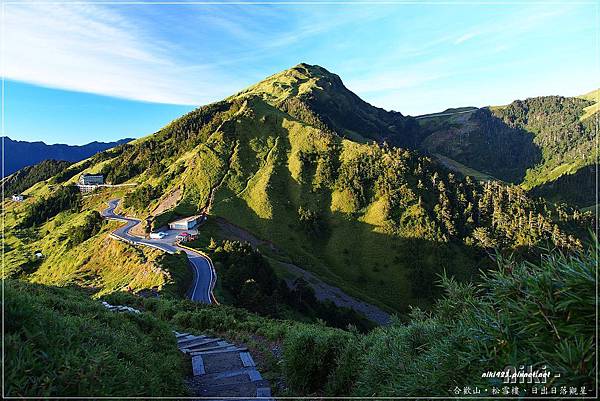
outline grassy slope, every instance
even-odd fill
[[[594,246],[590,244],[584,252],[569,256],[559,254],[545,255],[536,263],[518,263],[500,258],[498,269],[487,276],[479,288],[445,279],[446,296],[439,300],[429,314],[415,308],[407,323],[396,321],[391,326],[378,328],[365,335],[318,325],[270,319],[228,306],[205,305],[183,300],[138,297],[125,293],[113,293],[104,298],[112,304],[129,305],[144,311],[141,315],[119,314],[108,311],[73,288],[53,288],[10,280],[5,281],[7,394],[15,396],[52,395],[140,396],[185,395],[180,382],[185,372],[171,330],[217,335],[249,346],[263,374],[275,385],[275,396],[392,396],[397,394],[443,396],[455,386],[474,385],[487,388],[495,383],[480,377],[482,371],[533,363],[542,355],[550,371],[562,374],[552,385],[591,385],[594,374],[593,320],[595,305],[595,267]],[[540,308],[553,313],[540,314]],[[561,290],[548,292],[549,287]]]
[[[544,149],[545,146],[552,146],[556,138],[535,138],[541,133],[534,130],[533,135],[534,140],[543,153],[543,160],[527,169],[522,180],[514,181],[527,190],[553,183],[564,175],[571,175],[593,162],[593,159],[587,150],[580,150],[578,154],[570,154],[563,160],[554,160],[556,152],[549,152]],[[462,140],[460,133],[470,133],[477,139],[477,130],[490,129],[477,120],[470,120],[461,114],[462,121],[455,116],[435,118],[434,114],[431,119],[418,120],[424,130],[434,132],[425,139],[422,146],[428,148],[440,141],[446,146],[439,148],[450,152],[454,151],[460,156],[462,151],[466,152],[481,145],[474,142],[470,144],[468,135],[463,135]],[[478,173],[469,163],[461,162],[465,168],[461,168],[461,163],[448,154],[443,154],[442,162],[465,175],[477,177]],[[579,118],[582,122],[590,117],[599,110],[598,98],[600,90],[595,90],[578,98],[596,102],[584,108]],[[560,117],[562,103],[558,101],[548,106],[548,116],[537,110],[538,115],[533,113],[527,117],[535,127],[535,121],[555,115]],[[508,105],[487,107],[495,117],[500,117],[519,100]],[[560,194],[554,193],[550,200],[561,200]],[[522,103],[533,102],[544,98],[535,98],[522,101]],[[488,149],[484,147],[481,152],[495,152],[495,149]],[[582,149],[586,149],[581,143],[577,143]],[[569,116],[562,115],[562,118],[568,120]],[[529,112],[526,107],[524,112],[527,116]],[[574,129],[569,125],[567,132]],[[443,135],[446,131],[453,135]],[[574,100],[566,97],[566,101]],[[576,145],[572,137],[570,140]],[[534,129],[539,130],[539,126]]]
[[[96,301],[92,301],[84,294],[73,289],[49,287],[8,280],[4,284],[6,302],[3,306],[6,326],[4,335],[6,378],[5,394],[13,397],[54,396],[161,396],[186,395],[183,385],[184,365],[169,326],[147,315],[120,314],[108,311]]]
[[[427,269],[439,272],[445,269],[467,277],[476,269],[476,260],[470,247],[426,240],[436,228],[420,203],[420,196],[432,209],[435,193],[418,193],[416,178],[408,175],[405,192],[401,195],[406,205],[398,210],[399,216],[389,216],[390,200],[385,198],[373,199],[367,195],[367,204],[360,204],[355,195],[333,183],[337,177],[323,183],[330,170],[340,173],[338,164],[353,166],[373,162],[375,147],[343,139],[278,110],[276,106],[294,96],[316,90],[317,81],[294,71],[277,75],[221,103],[207,106],[206,113],[200,109],[183,117],[155,135],[137,142],[149,146],[130,153],[123,164],[130,165],[150,156],[160,156],[183,141],[192,144],[160,160],[165,169],[156,174],[147,169],[125,180],[143,185],[161,185],[161,196],[149,202],[144,210],[125,210],[129,214],[144,217],[175,189],[181,189],[182,199],[175,209],[156,218],[155,226],[160,226],[177,214],[192,214],[208,204],[213,194],[212,213],[226,218],[266,240],[271,241],[298,265],[313,271],[327,281],[360,298],[397,310],[403,310],[410,304],[419,304],[421,295],[411,292],[408,274]],[[307,233],[297,217],[300,206],[317,211],[327,227],[327,233],[319,237]],[[85,207],[99,210],[101,201],[117,196],[117,192],[97,195],[95,203]],[[49,191],[48,185],[41,183],[30,190],[34,196],[40,196]],[[385,226],[392,220],[399,221],[400,231],[391,236]],[[116,158],[89,166],[86,171],[100,171]],[[69,262],[68,274],[74,274],[81,261]],[[147,273],[144,286],[155,285],[152,273]],[[114,290],[126,281],[106,280]],[[310,113],[299,106],[294,111],[298,116],[305,112],[310,121]],[[101,246],[101,242],[91,239],[90,249]],[[140,259],[130,266],[141,267],[145,262]],[[386,166],[393,168],[395,160],[385,160]],[[72,257],[65,252],[55,262]],[[131,262],[134,258],[121,254],[123,260]],[[40,243],[50,247],[50,239],[45,239]],[[161,150],[160,155],[152,154],[152,148]],[[465,114],[451,118],[462,119]]]
[[[114,294],[107,297],[110,303],[126,304],[145,310],[179,330],[195,333],[210,333],[247,344],[259,361],[261,371],[275,383],[285,384],[284,388],[276,387],[276,396],[355,396],[359,397],[386,396],[450,396],[453,386],[478,385],[481,389],[499,385],[491,379],[482,378],[481,373],[488,370],[500,370],[509,365],[535,364],[542,354],[550,372],[562,373],[560,378],[552,378],[551,385],[591,385],[593,381],[595,353],[593,341],[595,300],[595,266],[594,245],[590,244],[585,251],[567,257],[557,252],[543,256],[534,263],[522,263],[498,258],[499,268],[488,274],[479,287],[444,279],[445,294],[428,314],[417,308],[413,310],[408,322],[395,321],[391,326],[378,328],[365,335],[322,326],[260,317],[242,310],[225,306],[204,305],[183,301],[134,297],[128,294]],[[548,287],[560,290],[548,292]],[[538,313],[541,309],[552,313]]]
[[[597,89],[579,97],[583,99],[589,100],[595,103],[589,106],[584,109],[585,113],[581,116],[581,120],[586,119],[593,115],[600,110],[600,89]]]
[[[183,201],[177,208],[183,213],[193,213],[208,202],[210,189],[221,183],[215,194],[212,213],[221,216],[255,233],[261,238],[272,241],[293,259],[295,263],[317,273],[325,280],[341,287],[350,293],[389,309],[403,308],[410,300],[403,266],[394,266],[406,243],[376,232],[371,222],[356,222],[343,213],[352,209],[342,194],[324,192],[317,194],[303,189],[301,165],[297,155],[303,150],[328,152],[332,144],[339,141],[278,111],[261,101],[252,101],[252,107],[245,106],[237,112],[236,126],[225,126],[213,133],[207,141],[173,161],[172,165],[184,162],[186,171],[171,183],[165,193],[176,187],[184,187]],[[315,241],[308,243],[298,224],[296,212],[298,205],[308,205],[323,210],[333,227],[331,239],[321,246]],[[345,146],[353,152],[362,152],[364,148],[355,148],[352,142],[344,140]],[[385,269],[389,277],[385,280],[381,279],[381,269]],[[390,245],[398,250],[395,255],[388,252]],[[193,205],[187,210],[180,210],[187,203]],[[361,238],[360,246],[356,244],[356,237]],[[135,180],[143,182],[143,175]],[[364,270],[359,266],[373,266]]]
[[[487,174],[480,172],[447,157],[437,153],[433,155],[445,166],[452,170],[460,173],[464,176],[469,176],[474,178],[478,181],[484,181],[495,180],[495,178]]]
[[[381,228],[384,217],[376,201],[359,212],[347,194],[336,191],[310,189],[314,171],[304,171],[308,167],[299,160],[301,152],[328,153],[335,147],[341,147],[341,160],[349,160],[368,151],[368,146],[326,135],[258,101],[244,118],[238,118],[235,130],[238,139],[230,169],[223,184],[217,192],[212,212],[255,233],[261,238],[271,241],[290,256],[293,262],[318,274],[324,279],[365,300],[396,310],[419,301],[410,296],[406,275],[411,259],[407,250],[416,244],[410,241],[385,234]],[[300,205],[321,211],[331,228],[329,239],[307,238],[295,213]],[[438,263],[444,260],[460,263],[468,263],[464,254],[452,249],[447,260],[442,252],[424,244],[417,247],[418,251],[431,254],[430,259],[418,258],[426,263]]]
[[[36,229],[18,230],[14,228],[26,205],[6,201],[4,216],[7,229],[5,239],[5,264],[3,272],[6,276],[23,276],[33,282],[56,285],[74,284],[91,287],[98,291],[98,295],[129,288],[134,291],[149,289],[165,289],[174,295],[184,292],[181,282],[188,283],[190,273],[186,262],[177,255],[165,255],[156,249],[135,247],[109,238],[108,234],[120,224],[113,221],[104,225],[100,233],[78,245],[70,246],[68,242],[68,235],[72,228],[83,223],[85,216],[92,210],[100,210],[105,207],[104,200],[123,195],[120,191],[108,191],[103,194],[97,194],[84,199],[84,211],[80,213],[62,213]],[[38,185],[28,191],[31,201],[47,192],[47,187]],[[34,256],[35,251],[41,251],[44,257],[38,260]]]
[[[20,193],[34,185],[38,182],[43,181],[66,169],[71,163],[66,161],[49,160],[45,160],[35,165],[28,166],[21,169],[2,180],[2,184],[4,188],[4,193],[8,198],[10,195]]]

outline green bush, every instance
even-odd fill
[[[316,325],[297,327],[289,331],[284,341],[284,371],[287,383],[297,394],[309,394],[323,391],[333,377],[333,373],[338,366],[338,358],[353,340],[355,336],[351,333],[340,330],[328,329]]]
[[[90,300],[86,295],[74,289],[41,286],[8,279],[5,283],[5,340],[6,394],[13,397],[94,396],[159,396],[186,395],[182,380],[184,374],[182,360],[177,349],[175,338],[166,324],[147,314],[140,315],[116,313],[106,310],[99,302]]]
[[[161,268],[167,271],[169,275],[169,279],[162,289],[161,294],[165,296],[184,298],[190,283],[193,282],[193,275],[188,257],[184,252],[181,251],[175,254],[163,254],[158,261]]]
[[[235,337],[263,337],[270,341],[283,343],[282,367],[271,374],[280,375],[289,387],[289,395],[319,395],[370,397],[397,396],[451,396],[450,390],[455,387],[478,386],[482,389],[503,384],[481,377],[482,373],[493,370],[501,371],[507,366],[531,365],[538,368],[545,364],[552,373],[560,373],[560,377],[550,379],[549,386],[592,386],[595,375],[594,327],[596,302],[594,245],[589,245],[586,251],[569,255],[549,250],[537,263],[512,261],[498,257],[498,268],[484,275],[481,285],[464,284],[443,276],[441,283],[445,294],[428,312],[413,308],[407,322],[395,321],[389,326],[380,327],[365,335],[319,325],[260,317],[247,311],[226,306],[202,305],[187,301],[141,298],[126,294],[112,294],[107,299],[145,309],[179,330],[225,334]]]
[[[105,220],[101,216],[99,212],[95,211],[92,211],[85,216],[84,224],[72,228],[69,233],[69,244],[72,246],[77,245],[81,243],[95,235],[99,233]]]
[[[79,189],[74,185],[68,185],[66,186],[61,186],[55,191],[48,196],[37,200],[28,206],[24,217],[20,224],[21,228],[29,227],[42,224],[63,211],[79,211],[81,208],[81,195]]]
[[[560,378],[550,378],[549,386],[585,386],[592,388],[595,375],[594,323],[596,306],[595,289],[595,260],[594,246],[589,246],[587,250],[577,254],[568,255],[555,251],[547,252],[538,263],[518,262],[498,257],[498,269],[483,275],[481,287],[458,283],[445,277],[442,282],[446,295],[438,301],[430,314],[414,309],[410,322],[377,329],[361,339],[361,344],[354,345],[361,356],[358,363],[354,361],[346,366],[348,378],[354,377],[352,394],[358,396],[391,396],[400,394],[408,396],[448,396],[451,388],[478,385],[486,389],[495,384],[491,380],[482,378],[481,374],[488,371],[501,371],[507,366],[531,365],[536,368],[546,365],[551,373],[560,373]]]

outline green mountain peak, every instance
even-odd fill
[[[387,111],[369,104],[347,88],[339,76],[318,65],[301,63],[293,67],[272,75],[227,99],[231,101],[258,97],[272,106],[300,120],[307,122],[321,130],[333,132],[341,136],[361,142],[374,140],[380,142],[386,141],[401,146],[409,147],[413,145],[416,125],[413,119],[404,116],[400,113]]]
[[[277,105],[289,98],[294,97],[302,97],[314,91],[326,91],[332,89],[334,82],[338,84],[337,89],[342,89],[339,84],[343,85],[339,77],[320,66],[302,63],[272,75],[261,81],[238,93],[230,98],[236,98],[252,96],[258,96],[272,104]]]

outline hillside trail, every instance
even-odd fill
[[[233,344],[220,338],[204,335],[195,335],[173,331],[177,341],[178,349],[189,358],[192,368],[192,375],[186,378],[186,384],[192,395],[205,399],[216,400],[226,398],[231,401],[240,401],[258,398],[272,400],[270,383],[262,377],[249,351],[245,346]],[[104,306],[111,311],[138,314],[143,312],[132,307],[117,305],[113,305],[103,302]]]

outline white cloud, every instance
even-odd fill
[[[180,66],[175,63],[168,45],[156,39],[112,9],[91,4],[79,4],[57,5],[24,4],[5,5],[3,58],[4,76],[9,79],[18,80],[45,86],[153,102],[180,104],[201,104],[229,94],[237,85],[230,79],[223,79],[218,86],[216,78],[220,75],[209,65]]]
[[[474,31],[462,35],[455,40],[454,42],[455,46],[456,44],[460,44],[475,37],[479,35],[480,33],[476,31]]]
[[[435,72],[429,72],[425,71],[421,72],[415,71],[400,71],[396,69],[372,75],[357,79],[353,79],[347,80],[347,84],[348,88],[357,93],[366,94],[375,92],[396,91],[401,89],[419,86],[423,84],[443,77],[445,75]]]
[[[284,8],[252,7],[181,6],[165,8],[135,6],[111,6],[96,4],[32,4],[23,3],[5,5],[4,22],[3,74],[7,78],[50,87],[144,101],[175,104],[198,105],[221,99],[252,83],[257,76],[256,67],[262,59],[277,57],[280,49],[289,54],[289,47],[311,36],[318,35],[342,25],[373,18],[380,14],[369,11],[357,13],[343,13],[332,19],[329,14],[306,8],[294,9],[288,14]]]

